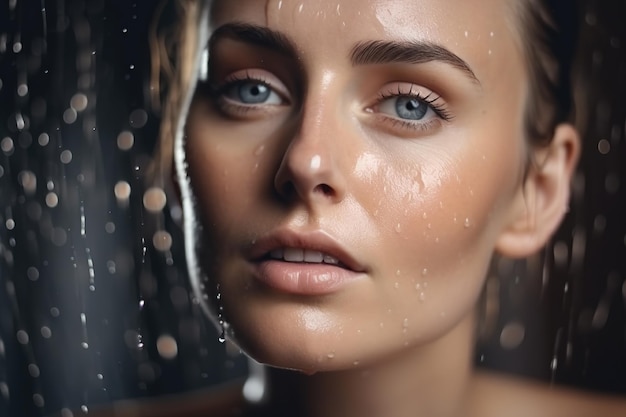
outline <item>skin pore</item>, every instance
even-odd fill
[[[567,206],[569,181],[578,155],[578,136],[568,124],[557,127],[550,147],[530,150],[524,127],[529,86],[514,8],[505,0],[418,0],[342,0],[310,2],[291,1],[225,0],[215,2],[211,19],[215,30],[210,43],[209,80],[200,84],[190,110],[186,130],[188,172],[196,202],[196,215],[203,228],[197,256],[209,280],[206,291],[231,327],[234,339],[251,357],[275,367],[300,371],[271,371],[276,399],[293,393],[303,414],[312,417],[383,416],[387,417],[472,415],[485,410],[471,366],[476,322],[475,309],[493,251],[512,256],[528,256],[543,245],[558,224]],[[538,163],[527,165],[529,157]]]

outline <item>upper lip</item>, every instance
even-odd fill
[[[297,248],[308,250],[318,251],[336,258],[339,262],[341,266],[356,272],[366,272],[365,266],[358,262],[354,256],[335,239],[323,230],[318,230],[307,232],[300,232],[290,229],[283,229],[268,234],[258,239],[250,245],[249,254],[249,259],[255,262],[267,259],[272,251],[276,249],[289,248]]]

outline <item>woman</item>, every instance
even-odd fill
[[[623,415],[626,408],[622,402],[558,391],[473,372],[471,357],[478,323],[476,308],[493,253],[518,258],[530,256],[543,246],[559,224],[568,206],[569,185],[579,154],[579,138],[572,119],[570,70],[573,48],[566,43],[574,37],[568,20],[575,12],[537,1],[367,1],[219,0],[212,3],[184,2],[186,19],[181,48],[181,67],[167,114],[176,120],[176,177],[184,209],[188,264],[197,297],[229,338],[253,358],[270,366],[263,384],[255,375],[242,390],[238,386],[201,400],[202,406],[183,401],[175,406],[175,414],[304,416],[434,416]],[[161,159],[168,162],[171,143],[165,140]]]

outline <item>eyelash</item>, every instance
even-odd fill
[[[228,77],[222,82],[218,84],[209,84],[209,96],[217,105],[220,110],[226,114],[240,116],[244,116],[251,111],[258,111],[267,109],[267,104],[261,104],[257,105],[253,104],[237,103],[226,97],[227,92],[231,89],[239,85],[247,83],[257,83],[266,87],[276,94],[288,105],[289,102],[282,93],[278,92],[276,88],[263,77],[246,72],[245,74],[235,74]]]
[[[425,95],[420,92],[413,92],[414,86],[410,86],[410,90],[406,92],[399,86],[396,92],[381,92],[373,105],[369,106],[366,110],[375,114],[376,118],[382,123],[391,124],[394,129],[399,129],[424,132],[430,131],[443,121],[448,123],[453,117],[445,104],[439,102],[443,99],[433,92],[429,92]],[[228,77],[222,82],[216,85],[208,84],[210,98],[216,103],[219,110],[225,114],[244,118],[249,112],[260,111],[268,111],[271,107],[264,103],[256,104],[237,103],[225,96],[228,91],[239,85],[247,83],[257,83],[266,87],[276,94],[288,105],[289,101],[270,83],[264,77],[247,72],[243,74],[235,74]],[[426,105],[433,111],[436,117],[425,121],[407,120],[374,110],[387,100],[403,98],[403,97],[417,100]]]
[[[375,104],[370,108],[376,108],[382,103],[387,100],[400,98],[404,97],[414,99],[426,104],[434,112],[438,119],[426,121],[412,121],[394,117],[389,115],[377,112],[378,117],[384,118],[384,121],[393,123],[394,127],[398,127],[408,129],[422,131],[427,131],[435,126],[432,125],[441,121],[449,122],[453,120],[453,116],[447,108],[445,104],[437,103],[443,99],[432,91],[425,95],[419,92],[414,93],[411,85],[411,90],[407,93],[402,91],[400,87],[394,92],[386,92],[380,93]]]

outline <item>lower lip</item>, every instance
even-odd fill
[[[255,278],[264,284],[272,288],[283,292],[300,295],[321,295],[330,294],[338,291],[350,283],[358,279],[362,274],[357,272],[345,269],[338,266],[327,264],[301,263],[296,263],[274,260],[266,260],[254,264],[254,274]]]

